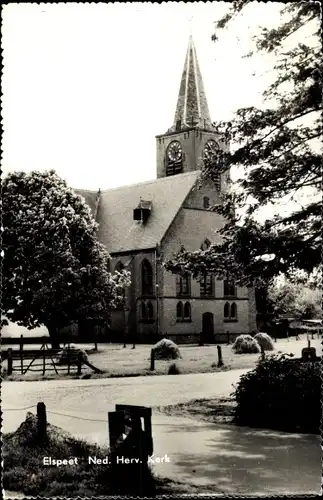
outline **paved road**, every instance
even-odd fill
[[[155,472],[159,475],[198,485],[213,485],[215,493],[238,494],[318,493],[320,486],[320,444],[317,436],[306,436],[207,424],[186,418],[170,417],[154,412],[152,420],[155,456],[169,455],[170,463],[155,464]],[[244,370],[235,370],[229,372],[168,376],[158,376],[110,379],[47,381],[41,382],[4,382],[2,386],[3,432],[15,430],[24,418],[26,411],[8,411],[35,404],[39,401],[44,401],[47,407],[49,421],[76,435],[103,445],[108,443],[107,412],[113,409],[116,403],[140,404],[150,406],[173,404],[194,399],[228,395]],[[79,418],[103,420],[99,422],[84,420]],[[76,417],[59,415],[51,412],[62,413]]]

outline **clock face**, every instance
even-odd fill
[[[207,159],[212,158],[213,154],[214,156],[220,148],[219,144],[215,141],[211,139],[212,140],[208,140],[204,148],[203,155],[204,159]]]
[[[168,156],[169,160],[174,161],[179,161],[182,157],[182,149],[181,144],[177,141],[172,141],[168,147]]]

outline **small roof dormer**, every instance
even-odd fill
[[[141,199],[138,205],[133,211],[133,219],[138,222],[145,223],[146,223],[151,213],[152,207],[152,203],[153,202]]]

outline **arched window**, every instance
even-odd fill
[[[153,278],[152,267],[150,263],[149,263],[147,259],[146,259],[142,262],[141,269],[141,275],[142,291],[142,295],[152,295],[153,293]]]
[[[180,320],[181,321],[183,317],[183,306],[182,302],[178,302],[176,308],[176,314],[177,320]]]
[[[232,303],[231,306],[231,311],[230,315],[231,319],[236,319],[237,317],[237,307],[235,303]]]
[[[191,318],[191,306],[189,302],[186,302],[184,306],[184,315],[183,313],[184,320],[190,320]]]
[[[147,319],[153,319],[153,306],[151,302],[149,301],[147,304]]]
[[[203,297],[209,297],[213,296],[213,277],[211,274],[207,274],[205,275],[204,275],[200,282],[200,296]]]
[[[116,266],[115,269],[115,271],[121,272],[123,271],[125,266],[124,266],[122,262],[119,261]]]
[[[203,207],[204,209],[208,209],[210,207],[210,203],[209,198],[205,196],[204,198],[203,196]]]
[[[210,240],[209,240],[206,238],[202,244],[200,248],[200,249],[204,251],[205,250],[209,248],[211,244]]]
[[[236,295],[236,288],[233,282],[228,279],[226,279],[223,284],[224,288],[224,296],[227,297],[235,297]]]
[[[147,315],[146,304],[143,302],[142,301],[140,308],[141,306],[141,319],[143,319],[143,320],[147,319]]]
[[[225,319],[229,319],[230,313],[230,307],[229,303],[225,303],[224,308],[224,317]]]
[[[186,296],[190,295],[190,291],[191,277],[189,273],[187,273],[183,275],[177,275],[176,278],[176,292],[177,296]]]

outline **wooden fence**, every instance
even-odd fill
[[[29,371],[42,372],[43,376],[48,371],[55,371],[55,373],[64,372],[70,375],[72,367],[74,367],[74,371],[80,376],[82,372],[82,366],[84,363],[83,354],[79,351],[76,353],[71,350],[67,349],[67,353],[66,364],[60,365],[56,358],[62,350],[60,349],[52,349],[47,347],[47,344],[43,344],[40,349],[23,349],[23,344],[21,344],[19,349],[17,350],[10,348],[6,352],[2,352],[2,359],[7,359],[7,374],[10,375],[14,372],[19,372],[24,375]]]

